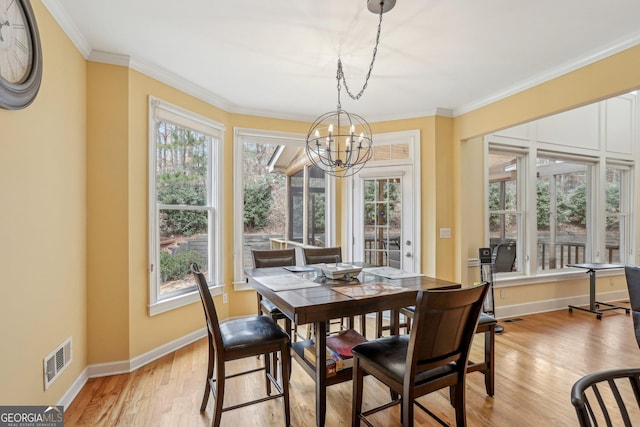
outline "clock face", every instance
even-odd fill
[[[32,44],[30,36],[30,32],[21,1],[17,0],[0,0],[0,77],[11,83],[20,83],[27,77],[31,68],[32,48]]]

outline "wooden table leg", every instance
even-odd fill
[[[395,309],[391,309],[393,310],[390,310],[390,335],[398,335],[399,333],[399,310]]]
[[[316,333],[315,337],[316,341],[316,422],[317,427],[324,427],[326,415],[326,333],[326,322],[322,321],[316,323]]]

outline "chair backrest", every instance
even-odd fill
[[[494,272],[509,272],[513,271],[513,267],[515,262],[516,256],[516,245],[512,242],[508,243],[502,243],[497,245],[495,249]]]
[[[625,266],[625,274],[629,295],[636,340],[640,348],[640,266]]]
[[[407,358],[407,370],[405,374],[405,383],[415,377],[419,372],[443,366],[455,362],[456,370],[464,375],[469,356],[469,351],[489,284],[486,282],[478,286],[459,289],[420,291],[416,301],[414,322],[411,330]]]
[[[578,380],[573,386],[571,392],[571,401],[575,409],[581,427],[604,425],[611,426],[622,426],[629,427],[633,425],[632,421],[638,421],[640,417],[640,368],[623,368],[599,371],[587,375]]]
[[[326,263],[331,263],[342,262],[342,256],[341,247],[327,247],[323,248],[303,248],[304,261],[305,265],[313,264]]]
[[[273,267],[284,266],[292,266],[296,264],[295,249],[274,250],[252,250],[253,261],[255,268]]]
[[[190,264],[190,269],[196,280],[198,287],[205,315],[207,326],[210,343],[217,352],[223,352],[224,350],[217,313],[205,276],[199,269],[198,265],[194,262]]]

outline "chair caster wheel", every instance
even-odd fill
[[[602,319],[602,314],[597,314],[597,319],[600,320]]]

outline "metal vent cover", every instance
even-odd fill
[[[63,372],[70,363],[72,359],[72,342],[71,337],[69,337],[44,358],[44,386],[45,390],[49,387],[54,380]]]

